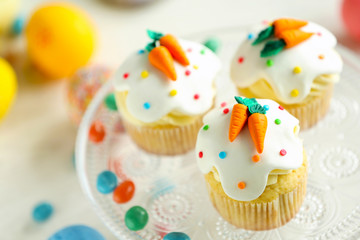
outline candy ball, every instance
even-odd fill
[[[143,229],[146,225],[148,221],[148,215],[147,211],[143,208],[139,206],[134,206],[127,211],[125,215],[125,225],[130,229],[128,230],[137,231]]]
[[[128,180],[127,180],[123,182],[118,186],[117,186],[113,193],[113,200],[117,203],[125,203],[131,200],[134,194],[135,190],[135,186],[133,182]]]
[[[117,179],[116,174],[110,171],[104,171],[98,175],[96,184],[97,188],[100,193],[107,194],[113,192],[117,185]]]
[[[11,105],[12,104],[16,93],[17,87],[16,76],[14,71],[8,62],[1,58],[0,59],[0,119],[2,119],[9,109]]]
[[[105,128],[103,124],[99,121],[94,121],[90,127],[89,132],[89,140],[93,142],[94,143],[98,143],[102,142],[105,137]]]
[[[87,15],[83,11],[72,5],[63,3],[48,4],[37,9],[32,15],[26,27],[25,31],[27,43],[27,48],[30,60],[38,69],[50,78],[60,78],[72,75],[79,68],[86,65],[94,51],[95,45],[95,32],[94,27]]]
[[[35,206],[32,213],[33,219],[37,222],[43,222],[49,219],[51,216],[53,212],[53,208],[51,204],[50,203],[42,202],[44,203],[40,203]]]
[[[80,69],[72,76],[68,79],[67,84],[67,90],[68,110],[70,118],[76,125],[80,124],[82,117],[91,101],[97,92],[107,81],[110,77],[112,72],[109,68],[101,65],[92,65]]]
[[[191,240],[189,236],[187,234],[180,232],[171,232],[164,236],[163,240]]]
[[[92,228],[87,226],[81,225],[72,225],[74,226],[69,226],[62,229],[58,231],[49,238],[48,240],[105,240],[105,239],[99,232]]]
[[[360,9],[360,1],[356,0],[344,0],[342,6],[342,17],[346,28],[350,35],[356,39],[358,41],[360,41],[360,24],[359,26],[360,18],[360,13],[359,15]]]

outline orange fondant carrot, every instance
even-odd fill
[[[173,59],[169,51],[166,47],[162,46],[158,46],[158,47],[153,48],[150,52],[148,56],[150,63],[155,67],[167,75],[171,80],[176,81],[177,78],[175,69]]]
[[[248,107],[246,105],[240,104],[235,104],[233,107],[230,123],[229,132],[229,138],[230,142],[233,142],[242,129],[246,122],[248,117],[248,110],[247,112]]]
[[[284,40],[286,44],[285,48],[289,48],[293,47],[309,38],[313,35],[313,33],[305,32],[301,30],[297,29],[293,29],[295,30],[289,30],[281,32],[279,36],[278,36],[279,38]]]
[[[278,36],[284,31],[289,30],[298,29],[308,24],[308,22],[306,21],[294,19],[286,18],[281,18],[283,19],[278,19],[273,22],[273,25],[275,29],[274,33],[277,38],[281,38]]]
[[[184,51],[181,46],[177,40],[173,35],[168,34],[162,37],[161,37],[159,41],[161,46],[163,46],[167,48],[175,60],[179,62],[180,64],[185,66],[189,65],[189,61]]]
[[[266,111],[262,106],[257,104],[250,107],[249,111],[252,113],[248,119],[248,125],[249,131],[258,153],[262,154],[264,147],[264,142],[267,129],[267,119],[266,114],[265,116]]]

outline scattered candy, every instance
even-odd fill
[[[238,188],[240,189],[244,189],[246,187],[246,183],[242,181],[238,183]]]
[[[220,105],[222,107],[224,107],[228,104],[226,102],[222,102]]]
[[[191,72],[190,70],[186,70],[185,73],[186,76],[188,76],[192,73]]]
[[[15,72],[11,66],[5,59],[1,58],[0,59],[0,112],[0,120],[3,118],[10,108],[11,107],[16,95],[17,89],[17,83],[16,76]]]
[[[200,94],[195,94],[194,97],[195,100],[198,100],[200,96],[198,95]]]
[[[177,94],[177,90],[173,89],[174,90],[171,90],[169,94],[171,95],[169,96],[175,96]]]
[[[282,149],[280,152],[281,157],[282,156],[285,156],[287,153],[285,149]]]
[[[142,70],[141,77],[143,78],[147,78],[149,74],[148,71],[144,70],[143,72]]]
[[[272,65],[274,64],[273,60],[269,59],[269,61],[268,59],[266,63],[268,67],[274,66]]]
[[[247,38],[250,40],[253,39],[254,35],[251,33],[249,33]]]
[[[227,153],[223,151],[219,153],[219,158],[223,159],[226,158],[227,154]]]
[[[199,158],[202,158],[203,156],[203,152],[201,150],[199,153]]]
[[[129,77],[129,73],[124,73],[123,76],[124,79],[127,79]]]
[[[226,107],[223,111],[224,115],[225,114],[229,113],[229,109],[227,108]]]
[[[97,180],[96,186],[98,191],[103,194],[108,194],[114,191],[114,190],[117,186],[117,179],[116,174],[110,171],[104,171],[98,175]]]
[[[216,53],[219,48],[220,44],[220,43],[219,39],[215,38],[210,38],[204,42],[204,45],[209,48],[212,52]]]
[[[297,89],[293,89],[291,92],[291,96],[293,97],[297,97],[299,95],[299,91]]]
[[[133,182],[129,180],[127,180],[123,182],[118,186],[117,186],[113,193],[113,200],[117,203],[122,204],[120,203],[125,203],[129,201],[133,198],[135,191],[135,186]]]
[[[189,52],[192,52],[192,50],[193,49],[189,48],[188,47],[187,52],[191,53]]]
[[[238,60],[239,63],[243,63],[244,59],[244,57],[239,57]]]
[[[189,236],[187,234],[180,232],[171,232],[167,234],[166,234],[163,239],[164,240],[191,240]]]
[[[144,49],[140,49],[138,52],[138,54],[144,54],[145,52],[145,50]]]
[[[322,60],[323,58],[324,60],[324,55],[322,54],[317,57]]]
[[[12,29],[11,30],[14,35],[18,35],[22,33],[23,29],[24,29],[25,21],[24,17],[20,16],[18,16],[15,20],[12,26]]]
[[[209,129],[209,125],[205,125],[203,128],[204,131],[205,129],[205,131]]]
[[[255,155],[252,157],[252,161],[255,162],[255,163],[260,161],[260,156],[259,155]]]
[[[280,105],[279,108],[280,110],[284,110],[284,107]]]
[[[33,210],[32,214],[33,218],[36,222],[43,222],[49,219],[51,216],[53,212],[53,207],[50,203],[45,202],[37,204]]]
[[[321,32],[317,32],[318,37],[319,36],[322,36],[322,33]]]
[[[143,105],[143,106],[146,110],[150,109],[151,106],[149,102],[145,102]]]
[[[89,137],[90,141],[95,142],[93,143],[98,143],[102,142],[105,137],[105,128],[103,124],[99,121],[98,120],[93,122],[89,130]]]
[[[302,70],[301,67],[297,66],[295,68],[294,66],[293,72],[294,74],[298,74],[301,73]]]
[[[198,65],[193,65],[193,68],[196,70],[199,68]]]
[[[73,225],[64,228],[58,231],[49,238],[48,240],[105,240],[105,238],[96,230],[90,227],[83,225]]]
[[[270,110],[269,109],[269,106],[267,105],[265,105],[263,106],[266,111]]]
[[[200,52],[200,54],[204,55],[205,53],[205,49],[202,49]]]
[[[115,98],[115,94],[113,93],[111,93],[107,95],[104,101],[105,104],[108,109],[112,111],[117,111],[117,107]]]
[[[275,119],[275,124],[280,125],[281,124],[281,120],[279,119]]]
[[[129,230],[136,231],[143,229],[146,225],[148,221],[148,215],[147,211],[143,208],[139,206],[134,206],[127,211],[125,215],[125,224],[128,228]]]

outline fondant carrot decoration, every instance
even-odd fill
[[[175,69],[173,59],[169,51],[166,47],[162,46],[159,46],[152,49],[149,54],[148,57],[149,60],[152,65],[167,75],[171,80],[176,81],[177,78]]]
[[[248,116],[248,108],[245,104],[242,98],[238,97],[234,97],[238,103],[233,106],[233,108],[230,122],[229,133],[229,138],[230,142],[233,142],[240,132],[245,124],[247,120]]]
[[[298,29],[308,24],[308,22],[306,21],[288,18],[281,18],[283,19],[278,19],[273,22],[272,26],[274,26],[274,29],[275,37],[280,38],[280,34],[285,31],[290,30]]]
[[[261,105],[257,104],[256,104],[249,107],[249,110],[251,114],[248,119],[248,125],[249,131],[258,153],[262,154],[264,147],[264,142],[267,129],[267,119],[266,114],[265,116],[266,111]]]
[[[178,41],[173,35],[167,34],[159,39],[160,45],[166,47],[169,51],[174,59],[180,63],[181,65],[185,66],[189,65],[189,61],[184,51]]]

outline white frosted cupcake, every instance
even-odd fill
[[[337,42],[333,34],[326,29],[314,23],[292,19],[277,19],[271,25],[263,26],[255,29],[241,45],[235,54],[231,64],[231,76],[241,95],[248,97],[263,98],[271,99],[278,102],[283,106],[292,114],[300,120],[300,124],[303,129],[310,127],[325,115],[328,109],[333,89],[333,84],[339,80],[339,75],[342,70],[342,61],[340,56],[334,49]]]
[[[206,47],[198,43],[175,38],[171,35],[164,35],[148,31],[149,36],[154,40],[146,48],[130,55],[115,73],[115,88],[117,104],[120,112],[123,117],[126,130],[138,146],[149,152],[169,155],[182,154],[194,148],[198,131],[202,124],[202,116],[212,108],[215,96],[214,79],[220,68],[220,63],[216,55]]]
[[[299,127],[299,121],[285,110],[277,103],[271,100],[238,98],[233,108],[218,108],[211,111],[204,117],[204,126],[199,132],[196,146],[198,166],[204,175],[211,200],[214,206],[223,218],[235,226],[251,230],[266,230],[279,227],[292,219],[299,210],[305,196],[307,175],[307,161],[303,149],[302,140],[298,137]]]

